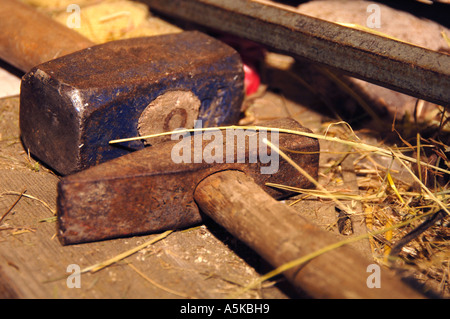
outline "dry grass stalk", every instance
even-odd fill
[[[235,298],[248,290],[256,287],[263,282],[283,273],[284,272],[290,269],[301,265],[317,257],[330,251],[357,241],[375,236],[409,224],[412,221],[407,221],[402,223],[391,226],[374,232],[361,235],[349,238],[324,247],[314,252],[301,257],[285,264],[275,269],[260,277],[247,286],[240,290],[230,296],[230,298]],[[415,220],[424,217],[422,216],[417,216]]]
[[[179,292],[166,287],[160,284],[159,284],[150,278],[141,271],[131,264],[129,264],[127,265],[131,268],[138,274],[147,281],[151,283],[153,285],[169,293],[183,298],[190,299],[196,299],[195,297],[181,293]]]
[[[362,152],[366,152],[392,158],[394,152],[397,157],[404,161],[413,163],[417,163],[417,159],[403,154],[400,149],[396,150],[392,149],[387,150],[387,149],[373,145],[367,144],[362,142],[343,139],[336,137],[331,137],[324,135],[287,129],[259,126],[242,126],[232,125],[230,126],[225,126],[206,128],[188,129],[184,129],[143,136],[111,140],[108,144],[114,144],[138,140],[146,139],[174,134],[175,133],[190,133],[211,131],[231,129],[242,129],[249,130],[275,132],[300,135],[316,139],[339,143],[353,147],[360,150]],[[424,167],[442,172],[446,174],[450,174],[450,171],[437,166],[432,165],[426,162],[420,161],[420,165]]]
[[[80,270],[78,274],[93,273],[97,272],[114,264],[121,261],[126,258],[151,245],[165,238],[171,234],[174,230],[169,230],[160,234],[145,242],[144,243],[124,252],[104,261],[84,268]],[[61,275],[61,276],[43,281],[43,283],[48,283],[68,278],[68,275]]]
[[[12,210],[17,204],[23,196],[26,191],[26,189],[24,189],[20,194],[18,198],[16,200],[10,207],[0,218],[0,224],[1,224],[3,220]]]
[[[173,232],[173,230],[169,230],[161,234],[142,244],[113,257],[107,260],[87,267],[81,270],[80,273],[88,273],[86,272],[94,273],[126,258],[147,247],[165,238]]]
[[[39,202],[40,203],[51,212],[53,216],[56,215],[56,211],[50,207],[51,206],[44,201],[34,196],[27,194],[24,193],[26,192],[19,193],[21,192],[8,191],[10,192],[5,192],[0,194],[0,197],[10,195],[19,196],[19,199],[23,197],[24,198],[28,198]]]
[[[388,169],[383,181],[385,185],[384,189],[391,189],[393,194],[379,191],[361,195],[357,195],[339,192],[329,192],[316,182],[318,189],[312,190],[297,189],[292,187],[274,184],[267,184],[271,186],[328,199],[338,202],[343,199],[348,200],[357,200],[365,204],[367,216],[366,220],[368,229],[373,230],[375,216],[379,229],[368,233],[341,241],[285,264],[261,277],[231,296],[235,297],[259,284],[264,281],[282,273],[290,268],[298,266],[324,253],[355,241],[366,238],[370,239],[375,259],[388,266],[393,266],[391,252],[392,242],[401,237],[405,230],[417,228],[417,223],[423,222],[424,218],[430,215],[436,216],[436,212],[445,211],[448,215],[448,191],[442,191],[434,193],[415,175],[405,162],[391,149],[392,158],[400,163],[420,186],[419,192],[406,192],[398,189],[393,178]],[[440,259],[441,264],[433,265],[440,270],[430,272],[430,268],[419,265],[414,270],[426,270],[433,274],[439,282],[439,293],[445,296],[449,291],[449,266],[450,255],[447,249],[445,257]],[[385,213],[380,215],[374,212],[374,207],[384,205],[386,200],[390,201],[397,213],[392,215],[394,209],[390,209],[390,214]],[[270,147],[298,169],[301,174],[306,173],[294,163],[281,151],[269,143]],[[449,243],[445,240],[440,242],[434,242],[439,252],[443,247],[448,249]],[[421,162],[418,155],[416,162],[420,166]],[[422,263],[429,265],[430,261],[426,260]],[[412,202],[416,207],[408,207]],[[418,149],[420,149],[420,142],[418,142]],[[432,250],[429,244],[428,251]],[[384,245],[379,245],[380,240]],[[418,206],[419,202],[424,205]],[[384,237],[379,236],[384,233]]]

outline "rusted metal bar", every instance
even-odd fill
[[[151,10],[186,20],[261,43],[275,50],[312,61],[341,71],[352,76],[444,106],[450,106],[450,56],[437,52],[362,31],[349,28],[282,8],[247,0],[145,0]]]

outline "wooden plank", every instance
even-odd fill
[[[128,258],[124,261],[93,274],[81,275],[81,289],[70,289],[65,278],[58,280],[54,280],[71,273],[66,271],[69,265],[76,264],[83,268],[113,257],[150,239],[156,235],[127,238],[101,242],[70,246],[62,246],[54,236],[56,231],[56,223],[39,221],[52,216],[52,212],[39,201],[23,196],[1,225],[10,229],[0,230],[0,295],[4,297],[37,298],[222,298],[232,291],[256,278],[259,274],[205,226],[185,232],[177,232],[147,249]],[[4,194],[0,199],[0,212],[7,210],[18,196],[17,190],[26,188],[26,194],[48,203],[51,209],[55,209],[57,176],[47,173],[0,170],[0,193]],[[273,288],[263,293],[276,298],[286,298],[282,292]],[[220,229],[214,229],[216,225],[211,225],[213,231],[225,237],[227,242],[230,238]],[[251,292],[247,297],[260,297],[260,292]],[[247,258],[256,258],[248,249]],[[150,282],[144,277],[151,278]],[[134,268],[128,266],[129,262]]]

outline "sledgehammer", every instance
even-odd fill
[[[271,152],[269,160],[263,156],[266,152],[261,142],[263,136],[287,152],[291,158],[315,179],[318,173],[319,145],[317,140],[302,136],[281,133],[275,135],[278,128],[309,132],[292,119],[284,119],[261,125],[274,128],[276,132],[248,132],[246,139],[229,138],[230,132],[217,132],[213,136],[186,136],[180,140],[170,141],[115,159],[62,179],[58,186],[58,215],[59,237],[64,245],[187,227],[201,222],[206,214],[276,267],[313,252],[337,241],[334,235],[310,223],[286,205],[275,200],[290,194],[264,185],[270,182],[305,188],[313,186],[309,180],[299,173],[288,162]],[[350,248],[345,246],[326,252],[303,265],[292,268],[284,273],[286,277],[295,287],[314,298],[418,298],[422,296],[403,283],[390,272],[380,269],[381,288],[371,288],[366,282],[371,273],[366,270],[374,262],[366,259]]]
[[[95,45],[75,32],[17,1],[0,0],[0,58],[27,72],[22,79],[20,99],[20,123],[21,137],[26,148],[40,160],[62,175],[66,175],[143,148],[144,141],[136,141],[116,146],[108,145],[109,140],[129,136],[146,135],[190,126],[198,119],[208,126],[235,124],[239,118],[241,103],[244,96],[244,76],[243,67],[239,54],[226,44],[200,32],[187,32],[115,41],[99,45]]]

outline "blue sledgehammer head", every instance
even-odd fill
[[[41,161],[62,175],[67,175],[145,147],[144,141],[140,140],[114,145],[109,144],[110,140],[139,136],[173,130],[181,127],[192,128],[195,120],[202,120],[203,127],[234,124],[238,121],[244,93],[244,78],[243,67],[239,54],[233,49],[222,42],[202,33],[194,31],[151,37],[138,38],[115,41],[95,46],[50,61],[37,66],[24,75],[21,85],[20,104],[20,121],[21,137],[26,149]]]

